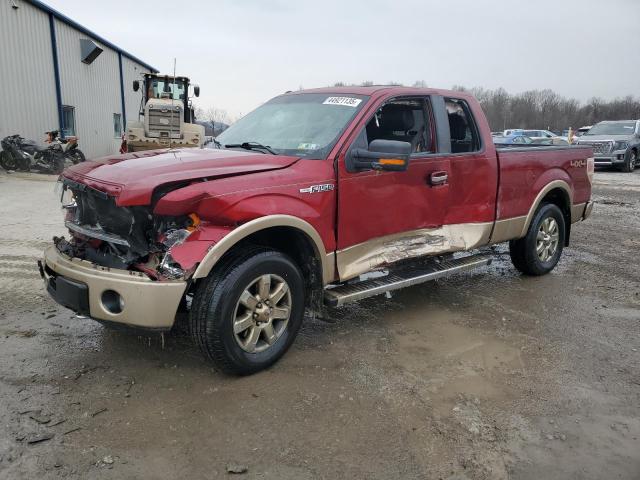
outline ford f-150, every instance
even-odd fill
[[[291,346],[306,313],[322,315],[324,309],[488,264],[492,257],[478,248],[508,241],[512,263],[524,275],[541,275],[552,271],[569,242],[572,225],[590,216],[592,205],[590,199],[594,165],[590,146],[529,146],[496,148],[480,105],[470,94],[443,90],[394,87],[343,87],[292,92],[276,97],[239,120],[216,139],[216,148],[159,150],[129,153],[85,162],[63,171],[59,184],[69,238],[54,238],[54,244],[46,249],[39,267],[49,293],[60,304],[103,323],[159,330],[172,329],[178,312],[187,312],[191,335],[206,357],[226,373],[249,374],[272,365]]]

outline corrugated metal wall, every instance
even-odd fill
[[[89,65],[81,62],[81,52],[80,39],[88,37],[62,22],[56,20],[55,24],[58,52],[62,98],[62,104],[74,107],[76,134],[79,138],[79,145],[88,157],[108,154],[116,151],[121,139],[114,137],[113,120],[113,113],[121,113],[121,105],[118,54],[96,42],[104,51]]]
[[[123,56],[122,61],[123,68],[124,86],[127,122],[132,121],[138,121],[138,113],[140,109],[142,94],[141,90],[134,92],[132,86],[134,80],[138,80],[142,83],[142,73],[149,73],[149,71],[137,63]]]
[[[44,138],[44,131],[59,128],[49,20],[49,15],[25,1],[17,1],[18,9],[14,9],[10,1],[0,1],[0,83],[0,138],[16,133],[41,142]],[[62,104],[74,107],[76,134],[79,138],[79,146],[88,159],[118,152],[121,138],[114,136],[113,113],[122,114],[122,106],[118,52],[106,47],[96,40],[59,20],[54,18],[61,88]],[[123,55],[122,59],[126,113],[128,120],[137,120],[140,101],[140,92],[132,92],[133,79],[141,79],[140,73],[150,71]],[[102,48],[103,52],[89,65],[81,62],[80,38],[89,38]]]
[[[19,2],[20,8],[13,9],[10,2],[3,0],[0,4],[0,91],[0,138],[13,134],[17,134],[42,142],[46,131],[57,128],[58,124],[54,74],[48,14],[24,2]]]

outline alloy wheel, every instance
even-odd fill
[[[265,274],[255,279],[243,290],[235,307],[233,325],[234,336],[239,346],[248,353],[257,353],[267,350],[282,336],[286,329],[291,314],[292,302],[290,290],[286,281],[278,275],[272,274]]]
[[[559,231],[558,224],[553,217],[547,217],[542,222],[539,229],[536,240],[536,253],[541,261],[546,262],[554,256],[557,250],[559,241]]]

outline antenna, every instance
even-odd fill
[[[173,83],[171,91],[171,114],[170,118],[169,139],[169,148],[172,149],[172,134],[173,128],[174,106],[174,97],[176,86],[176,58],[174,57],[173,79]]]

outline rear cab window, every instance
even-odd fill
[[[467,153],[480,151],[481,145],[479,131],[468,104],[465,100],[448,97],[444,99],[449,125],[451,145],[451,153]]]

